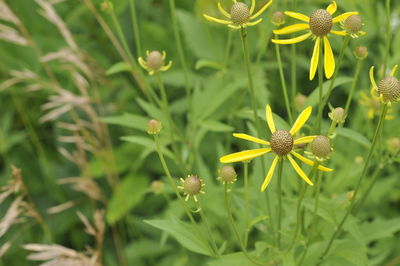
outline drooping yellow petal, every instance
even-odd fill
[[[312,142],[316,136],[307,136],[299,138],[295,140],[294,139],[294,143],[295,145],[302,144],[306,144]]]
[[[329,32],[335,35],[341,36],[345,36],[348,34],[344,31],[340,31],[332,30]]]
[[[276,130],[272,115],[272,111],[270,105],[266,105],[266,120],[269,128],[272,134],[273,133],[276,131]]]
[[[230,163],[243,161],[252,159],[260,156],[271,151],[271,149],[269,148],[261,148],[263,149],[259,149],[247,150],[243,151],[227,155],[220,158],[220,162],[223,163]]]
[[[333,2],[328,6],[326,10],[332,15],[336,12],[337,8],[337,5],[335,1],[331,1]]]
[[[219,19],[209,16],[205,14],[203,14],[203,17],[210,21],[222,24],[227,25],[233,22],[230,21]]]
[[[163,50],[162,53],[162,60],[165,60],[166,58],[166,51]]]
[[[315,41],[315,43],[313,53],[311,60],[310,66],[310,70],[309,77],[311,81],[314,77],[318,66],[319,61],[320,47],[320,37],[316,37],[318,38]]]
[[[291,164],[299,176],[307,183],[312,186],[314,185],[310,179],[307,176],[297,163],[295,161],[290,154],[286,156],[289,160]]]
[[[278,39],[274,39],[270,40],[274,43],[281,44],[293,44],[298,43],[305,40],[311,36],[313,34],[310,32],[307,33],[294,38],[282,40]]]
[[[302,21],[307,22],[311,21],[309,20],[311,19],[307,16],[300,13],[288,11],[285,11],[284,14],[293,18],[295,18]]]
[[[335,70],[335,63],[333,54],[331,46],[327,37],[325,35],[324,40],[324,63],[325,75],[327,79],[330,79],[332,76]]]
[[[274,171],[279,160],[280,159],[279,156],[275,156],[274,160],[273,160],[269,170],[267,174],[261,187],[261,192],[264,192],[266,189],[271,180],[274,173]]]
[[[395,65],[392,70],[390,74],[390,76],[394,76],[396,74],[398,67],[398,65]]]
[[[278,30],[274,30],[273,33],[279,35],[292,33],[297,32],[301,30],[309,29],[309,24],[303,23],[298,23],[300,24],[296,24],[288,26]]]
[[[349,16],[353,15],[357,15],[360,13],[356,12],[348,12],[344,13],[334,18],[333,19],[333,23],[337,23],[348,18]]]
[[[374,89],[377,90],[378,87],[377,86],[374,76],[374,66],[371,66],[369,73],[371,83]]]
[[[245,23],[245,26],[253,26],[258,24],[264,19],[262,18],[261,18],[255,21],[251,22],[249,22]]]
[[[257,143],[265,145],[269,145],[271,144],[267,141],[245,134],[241,133],[233,133],[233,135],[234,137],[246,140]]]
[[[290,130],[290,132],[293,136],[294,135],[301,129],[308,119],[311,114],[312,110],[312,106],[308,106],[305,110],[303,110],[301,114],[298,117],[294,124]]]
[[[303,162],[311,166],[314,166],[315,162],[304,157],[298,153],[293,151],[290,152],[297,158]],[[326,166],[318,165],[317,169],[322,171],[329,172],[333,171],[333,169],[325,167]]]
[[[273,0],[271,0],[266,4],[258,11],[253,15],[250,18],[250,19],[254,19],[261,15],[268,7],[272,4]]]
[[[255,0],[252,0],[251,3],[250,11],[250,15],[252,15],[254,11],[255,7]]]
[[[148,69],[147,66],[146,62],[144,61],[142,57],[139,57],[138,59],[139,65],[143,68],[147,70]]]
[[[168,61],[170,62],[166,65],[160,68],[160,71],[166,71],[171,68],[172,64],[172,61]]]
[[[241,29],[241,26],[230,24],[227,26],[229,27],[236,30]]]
[[[230,19],[231,17],[229,13],[223,8],[220,2],[218,2],[218,5],[217,5],[220,12],[226,17]]]

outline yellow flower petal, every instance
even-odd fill
[[[138,59],[139,65],[143,68],[147,70],[148,69],[147,66],[146,62],[144,61],[142,57],[139,57]]]
[[[170,62],[166,65],[160,68],[160,71],[166,71],[171,68],[172,64],[172,61],[168,61]]]
[[[299,154],[299,153],[292,151],[291,153],[297,158],[303,162],[311,166],[314,166],[315,162],[313,162],[313,161],[306,158]],[[333,169],[325,167],[321,165],[318,165],[317,169],[322,171],[329,172],[333,171]]]
[[[233,135],[234,137],[246,140],[257,143],[265,145],[269,145],[271,144],[267,141],[245,134],[241,133],[233,133]]]
[[[295,161],[290,154],[286,156],[289,160],[291,164],[299,176],[306,182],[310,185],[313,186],[314,184],[312,182],[307,176],[297,163]]]
[[[272,4],[273,0],[271,0],[266,4],[256,13],[250,17],[250,19],[254,19],[260,15]]]
[[[295,145],[302,144],[306,144],[312,142],[316,136],[307,136],[299,138],[295,140],[294,139],[294,143]]]
[[[344,31],[340,31],[332,30],[329,32],[335,35],[341,36],[345,36],[348,34]]]
[[[333,2],[328,6],[326,10],[332,15],[336,12],[337,8],[337,5],[335,1],[331,1]]]
[[[275,156],[274,160],[273,160],[269,170],[267,174],[261,187],[261,192],[264,192],[266,189],[271,180],[274,173],[274,171],[279,160],[280,159],[279,156]]]
[[[227,26],[229,27],[236,30],[241,29],[241,26],[237,26],[237,25],[236,25],[231,24]]]
[[[369,73],[371,83],[374,89],[377,90],[378,87],[377,86],[374,76],[374,66],[371,66]]]
[[[252,15],[254,11],[255,7],[255,0],[252,0],[251,2],[250,15]]]
[[[318,66],[319,61],[320,49],[320,37],[316,37],[318,38],[315,41],[315,43],[313,53],[311,60],[310,66],[310,70],[309,77],[311,81],[314,77]]]
[[[390,74],[390,76],[394,76],[395,75],[397,71],[398,65],[395,65]]]
[[[203,14],[203,17],[210,21],[226,25],[233,23],[230,21],[219,19],[209,16],[205,14]]]
[[[356,12],[348,12],[344,13],[334,18],[333,19],[333,23],[337,23],[348,18],[349,16],[353,15],[357,15],[360,13]]]
[[[269,128],[272,134],[273,133],[276,131],[276,130],[272,115],[272,111],[270,105],[266,105],[266,120]]]
[[[298,43],[305,40],[311,36],[313,34],[310,32],[307,33],[294,38],[282,40],[278,39],[272,39],[273,44],[274,43],[281,44],[293,44]]]
[[[262,18],[259,19],[253,22],[249,22],[245,23],[245,26],[253,26],[258,24],[264,19]]]
[[[293,18],[295,18],[302,21],[307,22],[311,21],[309,20],[311,19],[307,16],[300,13],[288,11],[285,11],[284,14]]]
[[[296,24],[288,26],[278,30],[274,30],[273,33],[278,35],[287,34],[300,31],[301,30],[309,29],[309,24],[301,23],[297,24]]]
[[[227,155],[220,158],[220,162],[223,163],[230,163],[243,161],[252,159],[260,156],[271,151],[271,149],[269,148],[261,148],[263,149],[259,149],[247,150],[243,151]]]
[[[301,114],[298,117],[290,131],[291,134],[294,135],[300,130],[308,119],[311,114],[312,110],[312,106],[308,106],[305,110],[303,110]]]
[[[220,2],[218,2],[218,5],[217,3],[219,11],[226,17],[230,19],[231,17],[229,13],[223,8]]]
[[[327,79],[330,79],[332,76],[335,70],[335,63],[333,54],[332,49],[329,42],[328,38],[325,35],[324,40],[324,63],[325,75]]]

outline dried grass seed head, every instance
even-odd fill
[[[279,156],[284,156],[288,154],[292,151],[294,143],[294,140],[292,135],[286,130],[276,130],[271,136],[270,142],[272,151]]]
[[[319,37],[326,36],[331,30],[333,25],[333,21],[332,16],[327,10],[323,9],[318,9],[313,12],[310,17],[310,21],[309,23],[311,32],[315,35]]]
[[[231,8],[230,13],[230,14],[232,22],[238,25],[241,25],[249,21],[250,19],[250,10],[248,6],[245,3],[241,2],[235,2]]]

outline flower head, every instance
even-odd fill
[[[368,119],[373,119],[374,117],[379,116],[379,114],[381,107],[381,102],[380,97],[379,97],[375,88],[371,87],[370,93],[370,97],[363,91],[360,92],[360,99],[359,103],[364,106],[368,108],[367,115]],[[387,114],[385,117],[386,120],[391,120],[395,118],[392,114],[393,110],[391,106],[389,106],[388,109]]]
[[[217,179],[223,183],[224,184],[231,184],[237,181],[237,175],[235,169],[231,166],[223,166],[219,171],[219,175]]]
[[[198,201],[197,196],[205,193],[203,189],[205,185],[201,179],[198,176],[194,175],[188,175],[185,179],[181,178],[180,180],[182,185],[177,187],[182,190],[183,190],[185,197],[186,195],[185,201],[189,201],[187,200],[192,196],[196,203]]]
[[[374,77],[374,67],[373,65],[370,69],[370,79],[372,86],[372,87],[378,94],[379,98],[382,103],[387,103],[396,102],[400,100],[400,81],[394,76],[396,73],[398,67],[396,64],[392,70],[389,76],[387,76],[384,78],[377,84]]]
[[[233,4],[229,12],[226,11],[218,1],[218,8],[222,15],[226,17],[229,20],[219,19],[203,14],[204,18],[210,21],[226,25],[231,28],[235,29],[239,29],[247,27],[256,25],[264,19],[261,18],[255,21],[251,21],[258,17],[271,5],[273,1],[271,0],[255,13],[254,14],[255,8],[255,0],[252,0],[251,8],[243,2],[239,2],[235,0],[232,0]]]
[[[361,30],[363,26],[364,25],[360,16],[358,15],[352,15],[347,18],[348,19],[343,20],[340,22],[341,26],[345,33],[349,35],[353,38],[357,38],[366,34],[365,32]]]
[[[305,163],[312,166],[314,162],[306,158],[293,150],[296,145],[310,143],[317,136],[308,136],[297,138],[294,137],[297,132],[301,129],[308,119],[311,114],[312,108],[311,106],[307,107],[299,116],[292,127],[289,131],[283,130],[276,130],[272,115],[272,110],[268,104],[266,107],[266,120],[269,128],[272,134],[269,142],[246,134],[240,133],[234,133],[233,136],[237,138],[243,139],[266,146],[265,148],[256,149],[243,151],[227,155],[220,158],[221,163],[230,163],[249,160],[271,152],[275,154],[273,161],[269,170],[261,187],[261,191],[265,191],[274,173],[274,171],[279,160],[287,158],[299,176],[310,185],[314,185],[311,181],[293,158],[293,156]],[[319,164],[318,169],[324,171],[333,171]]]
[[[305,40],[312,36],[315,41],[313,53],[311,60],[309,77],[311,81],[314,77],[318,66],[321,46],[324,45],[324,66],[326,78],[331,78],[335,69],[335,63],[333,54],[328,37],[328,33],[341,36],[346,36],[347,33],[343,31],[332,30],[334,24],[342,21],[353,15],[357,15],[359,12],[348,12],[333,18],[332,15],[336,12],[337,8],[336,2],[334,1],[325,9],[318,9],[313,12],[310,17],[299,13],[288,11],[284,12],[286,15],[307,23],[301,23],[288,26],[278,30],[272,31],[277,35],[283,35],[305,30],[308,32],[292,39],[279,40],[281,39],[273,39],[272,42],[279,44],[294,44]]]
[[[344,109],[340,107],[336,107],[338,108],[333,109],[328,115],[330,119],[336,123],[344,123],[346,118],[346,113]]]
[[[167,71],[172,65],[172,61],[169,61],[168,65],[163,65],[166,57],[166,52],[162,50],[162,53],[158,51],[146,51],[147,56],[145,61],[142,57],[138,57],[138,61],[141,67],[148,71],[149,75],[152,75],[160,71]]]
[[[330,139],[328,137],[320,135],[321,136],[316,136],[314,139],[311,143],[311,150],[312,154],[317,160],[322,161],[328,158],[328,157],[332,150]]]

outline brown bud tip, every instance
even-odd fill
[[[245,3],[241,2],[237,2],[232,5],[230,13],[232,22],[233,22],[238,25],[241,25],[249,21],[250,17],[250,12],[249,8]]]
[[[384,100],[387,101],[391,102],[396,101],[400,99],[400,84],[399,80],[395,77],[391,76],[387,76],[378,83],[378,93],[382,95],[383,95]]]
[[[285,23],[285,16],[283,12],[279,11],[275,11],[272,16],[271,22],[276,26],[279,26]]]
[[[162,127],[162,125],[160,121],[153,119],[149,121],[147,125],[147,133],[151,135],[153,135],[157,134],[161,131]]]
[[[234,183],[236,180],[237,175],[235,169],[231,166],[224,166],[220,169],[219,174],[219,180],[226,183]]]
[[[203,185],[201,179],[195,175],[190,175],[184,180],[183,187],[184,191],[189,195],[195,195],[199,194],[201,190]]]
[[[396,137],[395,138],[391,138],[388,140],[387,141],[387,146],[390,153],[395,154],[399,152],[400,152],[400,138]]]
[[[346,117],[345,110],[343,108],[339,107],[338,107],[329,113],[329,115],[330,119],[335,122],[338,123],[342,123],[344,122]]]
[[[295,100],[295,106],[298,111],[300,111],[304,109],[305,104],[307,100],[307,96],[304,95],[300,93],[296,95]]]
[[[357,46],[354,51],[354,54],[356,58],[361,60],[365,59],[368,55],[368,51],[367,47],[363,46]]]
[[[164,187],[165,187],[163,182],[159,180],[156,180],[152,182],[151,187],[152,190],[154,194],[160,194],[164,191]]]
[[[311,143],[311,150],[313,154],[314,155],[319,158],[325,158],[330,154],[331,150],[331,146],[330,139],[325,136],[316,136],[312,142]]]
[[[309,23],[311,32],[315,35],[319,37],[326,36],[331,30],[333,25],[333,21],[332,17],[330,13],[324,9],[318,9],[311,14]]]
[[[107,0],[101,3],[101,10],[104,12],[108,13],[113,11],[113,3],[110,1]]]
[[[343,26],[346,31],[347,32],[351,34],[355,34],[359,32],[361,29],[363,25],[361,17],[358,15],[351,15],[345,20]]]
[[[148,55],[146,59],[147,67],[152,70],[155,71],[159,70],[162,67],[163,63],[163,58],[162,54],[158,51],[151,51]]]

